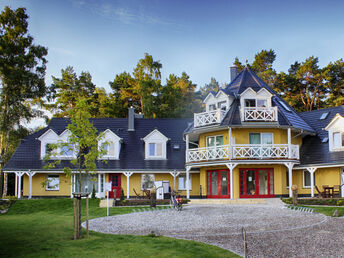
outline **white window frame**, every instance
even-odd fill
[[[166,146],[169,139],[156,129],[155,129],[145,137],[143,139],[145,143],[145,159],[148,160],[163,160],[167,159],[167,148]],[[150,156],[150,144],[161,144],[161,155],[157,156],[157,155],[152,156],[151,154]],[[156,146],[155,148],[155,155],[156,153]]]
[[[46,187],[46,191],[59,191],[60,179],[60,175],[56,174],[51,174],[47,175]],[[56,178],[57,176],[58,180],[57,188],[51,189],[49,187],[49,177],[53,177]]]
[[[142,174],[141,175],[141,190],[150,190],[155,186],[154,181],[155,183],[155,174],[153,173],[144,173]],[[146,175],[148,175],[153,177],[153,186],[150,188],[143,188],[143,177]]]
[[[309,186],[305,185],[305,172],[308,172],[311,177],[311,173],[307,170],[304,170],[302,171],[303,175],[303,188],[311,188],[311,178],[309,178],[310,182],[310,185]],[[316,176],[315,178],[315,173],[313,173],[314,181],[314,187],[316,184],[316,180],[315,182]]]
[[[186,185],[186,174],[180,174],[178,177],[178,190],[187,190]],[[192,190],[192,175],[190,172],[189,177],[189,190]],[[184,187],[181,187],[180,184],[180,178],[185,178],[184,181]]]
[[[263,140],[262,135],[265,134],[271,134],[272,138],[272,143],[271,143],[273,146],[274,142],[274,133],[266,132],[253,132],[249,132],[249,136],[251,133],[254,134],[254,133],[258,134],[259,133],[260,135],[260,141],[262,146],[263,144],[262,138]]]
[[[216,142],[216,137],[222,136],[223,140],[224,140],[224,135],[220,134],[220,135],[207,136],[206,139],[206,147],[215,147],[224,146],[222,145],[217,145]],[[214,137],[215,139],[215,146],[208,146],[208,139]],[[222,142],[224,143],[224,141]]]
[[[344,134],[343,132],[335,131],[333,132],[332,133],[332,150],[336,151],[340,151],[344,150],[344,147],[342,143],[343,143]],[[334,138],[335,134],[339,134],[339,147],[335,146],[335,140]]]

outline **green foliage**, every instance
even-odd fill
[[[206,96],[207,96],[209,92],[213,91],[217,92],[220,88],[219,83],[214,77],[211,77],[210,83],[204,85],[204,86],[200,88],[201,98],[203,101]]]
[[[94,185],[93,186],[91,198],[93,199],[96,199],[96,191]]]
[[[344,206],[344,199],[340,198],[341,199],[335,198],[331,198],[327,199],[321,198],[298,198],[298,204],[303,205],[331,205]],[[282,201],[287,204],[291,204],[293,203],[292,198],[283,198]]]
[[[25,8],[20,8],[12,10],[6,6],[0,15],[0,82],[1,86],[0,99],[0,154],[6,162],[9,158],[17,142],[17,136],[13,143],[10,139],[10,134],[22,133],[14,128],[20,127],[20,120],[29,120],[41,113],[34,109],[30,102],[37,101],[45,95],[46,89],[44,79],[46,67],[46,61],[47,49],[39,45],[33,45],[33,37],[28,34],[28,16]]]
[[[327,97],[326,102],[327,106],[337,106],[344,105],[344,63],[343,59],[340,59],[334,62],[330,62],[327,66],[323,68],[323,74],[326,81],[325,86],[327,89]]]
[[[123,189],[121,188],[120,200],[121,202],[124,201],[125,197]]]

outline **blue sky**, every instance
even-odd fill
[[[29,15],[29,32],[35,39],[35,43],[49,48],[46,83],[51,84],[51,75],[60,77],[60,70],[69,65],[73,66],[78,74],[82,71],[89,71],[93,77],[94,84],[109,90],[108,82],[113,80],[115,75],[124,71],[132,72],[138,61],[147,52],[162,63],[163,83],[170,73],[180,75],[184,70],[198,86],[202,86],[214,77],[221,83],[229,81],[229,69],[235,57],[252,62],[255,54],[263,49],[274,49],[277,55],[274,67],[277,71],[286,71],[293,62],[303,60],[312,55],[319,57],[321,67],[344,56],[344,1],[259,1],[217,0],[211,1],[171,0],[129,0],[125,1],[95,0],[40,0],[13,1],[2,0],[0,4],[1,9],[8,4],[11,8],[26,7]]]

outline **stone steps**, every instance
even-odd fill
[[[189,203],[187,203],[191,205],[195,205],[208,204],[206,205],[213,204],[255,204],[265,204],[267,203],[266,199],[191,199]]]

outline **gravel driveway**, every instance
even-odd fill
[[[329,218],[323,215],[293,211],[278,205],[192,205],[183,207],[183,211],[167,210],[139,212],[90,220],[90,229],[96,231],[105,233],[118,234],[147,235],[153,231],[157,234],[177,238],[188,239],[207,243],[231,250],[241,255],[243,255],[241,230],[243,226],[247,232],[248,256],[253,257],[315,257],[344,256],[344,241],[342,235],[344,231],[344,219],[338,218]]]

